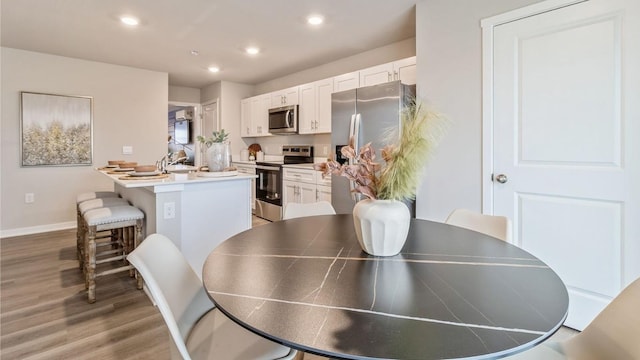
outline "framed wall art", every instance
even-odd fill
[[[21,159],[23,167],[32,166],[79,166],[92,164],[92,112],[93,98],[86,96],[73,96],[37,93],[36,92],[20,92],[21,108]]]

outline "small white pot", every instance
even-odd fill
[[[400,252],[406,241],[410,224],[410,214],[409,210],[405,204],[399,201],[393,200],[376,200],[366,199],[357,202],[353,210],[353,216],[355,229],[357,238],[363,250],[370,255],[379,256],[391,256],[396,255]]]

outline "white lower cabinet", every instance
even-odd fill
[[[331,202],[331,186],[321,185],[317,185],[316,193],[316,197],[317,201],[324,201]]]
[[[256,170],[255,165],[239,163],[232,163],[237,169],[238,173],[248,174],[252,175],[256,175]],[[256,180],[255,178],[251,180],[251,205],[252,213],[256,214],[255,213],[256,186]]]
[[[288,202],[301,203],[309,203],[316,202],[316,185],[314,184],[301,183],[293,181],[284,181],[284,196],[283,200],[285,207]]]
[[[320,172],[310,169],[305,169],[289,167],[284,166],[283,171],[283,210],[289,202],[300,203],[311,203],[325,200],[331,202],[331,188],[330,179],[322,179]]]

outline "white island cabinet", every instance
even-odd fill
[[[251,227],[251,184],[256,175],[239,174],[235,176],[210,178],[206,177],[198,177],[195,173],[185,174],[169,174],[165,179],[141,180],[122,180],[123,175],[111,175],[102,172],[114,181],[114,190],[133,205],[142,210],[145,215],[145,236],[155,233],[160,233],[170,238],[179,248],[199,277],[202,275],[202,267],[207,256],[215,247],[228,238]]]

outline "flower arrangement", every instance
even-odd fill
[[[420,180],[423,167],[437,145],[445,130],[445,121],[443,116],[436,112],[428,109],[414,100],[413,104],[401,113],[401,119],[400,134],[392,133],[385,142],[390,143],[381,149],[381,157],[385,163],[384,167],[377,161],[375,149],[368,143],[361,147],[357,153],[351,138],[349,145],[341,148],[342,155],[350,160],[347,164],[342,165],[331,159],[324,163],[313,165],[316,170],[322,171],[323,176],[331,174],[343,176],[356,183],[354,191],[374,200],[411,200],[415,198],[415,193]],[[397,142],[389,141],[396,138]]]
[[[224,129],[219,130],[221,131],[213,131],[212,136],[213,137],[207,138],[206,138],[202,136],[201,135],[197,136],[197,140],[202,144],[204,144],[207,148],[211,146],[212,144],[217,143],[223,143],[227,141],[227,137],[229,136],[229,133],[226,133]]]

